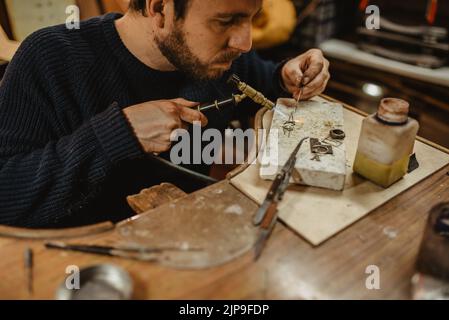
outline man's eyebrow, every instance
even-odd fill
[[[249,17],[250,15],[246,13],[240,12],[234,12],[230,13],[220,13],[215,15],[216,18],[231,18],[229,17],[236,18],[242,18]]]
[[[246,12],[229,12],[227,13],[219,13],[214,16],[217,18],[246,18],[251,16],[251,14],[249,14]],[[262,10],[262,6],[255,14],[254,16],[257,16]]]

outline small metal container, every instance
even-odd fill
[[[56,300],[128,300],[132,298],[133,283],[129,274],[123,268],[110,264],[101,264],[80,270],[80,289],[69,289],[65,280],[58,289],[56,293]]]

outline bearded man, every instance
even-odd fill
[[[109,14],[82,22],[79,29],[68,30],[64,24],[37,31],[24,41],[7,70],[0,88],[0,224],[27,227],[59,227],[83,224],[106,220],[118,221],[132,214],[125,197],[151,185],[173,180],[171,171],[161,167],[161,162],[155,161],[153,154],[166,155],[172,144],[170,138],[172,131],[199,120],[202,126],[224,130],[239,110],[235,108],[203,114],[193,108],[199,103],[230,97],[233,91],[226,82],[230,74],[235,73],[245,82],[272,98],[287,94],[296,98],[302,85],[302,99],[308,99],[322,92],[329,78],[328,63],[319,50],[311,50],[281,64],[261,60],[252,49],[252,20],[261,8],[262,0],[133,0],[126,15]],[[191,166],[190,168],[207,174],[207,168]]]

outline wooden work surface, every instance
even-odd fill
[[[135,299],[311,299],[315,298],[384,299],[409,299],[410,282],[429,210],[433,205],[442,201],[449,201],[449,185],[448,166],[391,201],[318,247],[314,248],[281,223],[277,225],[260,260],[254,263],[251,252],[221,267],[195,271],[182,271],[159,266],[155,264],[85,254],[45,250],[41,241],[34,241],[0,238],[0,299],[53,299],[57,287],[65,278],[65,268],[70,265],[82,267],[102,263],[115,263],[129,271],[135,283]],[[34,294],[30,296],[26,289],[26,280],[23,265],[23,250],[30,245],[35,252]],[[379,266],[381,274],[381,290],[369,290],[365,289],[366,267],[373,264]],[[100,235],[84,238],[78,242],[107,242],[113,240],[113,231]],[[226,182],[221,182],[216,188],[234,188]]]
[[[285,225],[278,223],[259,261],[254,262],[252,251],[227,264],[214,268],[192,271],[178,270],[150,263],[78,253],[47,250],[43,245],[43,241],[21,240],[10,238],[0,238],[0,299],[53,299],[57,288],[66,278],[65,270],[70,265],[84,267],[102,263],[112,263],[127,269],[134,281],[134,299],[350,299],[410,299],[410,280],[415,271],[416,259],[430,209],[438,203],[449,200],[449,165],[414,186],[319,246],[313,247]],[[34,294],[28,294],[23,257],[24,249],[29,246],[34,249]],[[98,235],[70,240],[77,243],[107,244],[116,240],[116,233],[112,230]],[[369,264],[380,267],[380,290],[369,290],[364,286],[368,275],[364,272]],[[237,192],[227,180],[217,184],[211,188]],[[243,197],[240,201],[245,202],[245,208],[257,209],[257,205],[249,199]],[[210,202],[210,210],[216,210],[216,204]]]

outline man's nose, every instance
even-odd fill
[[[234,31],[229,40],[228,47],[237,50],[243,53],[249,52],[251,50],[252,44],[252,27],[251,23],[248,23]]]

